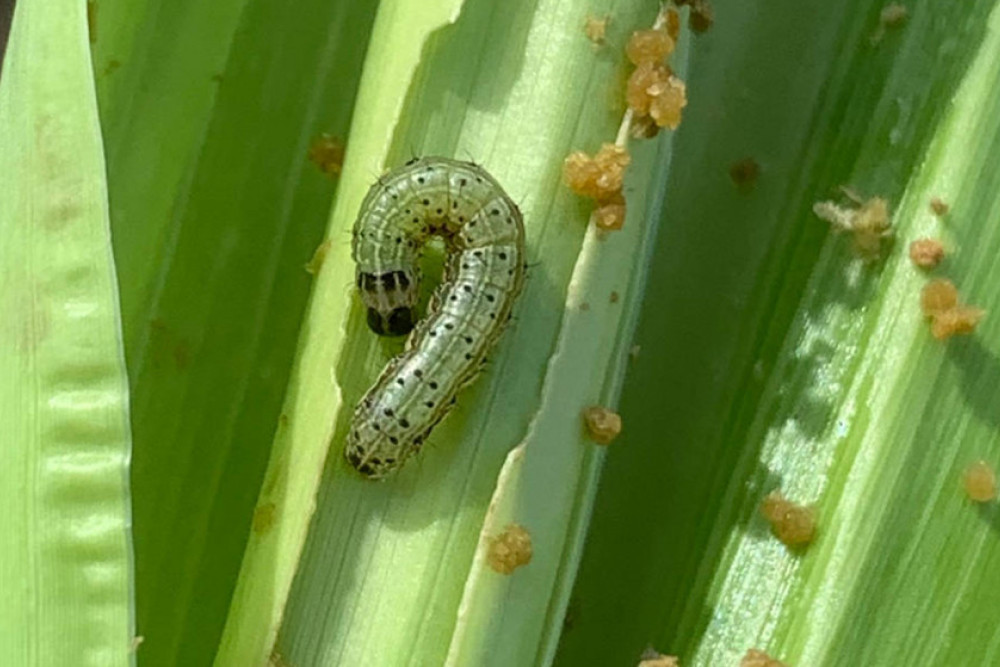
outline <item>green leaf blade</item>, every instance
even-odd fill
[[[15,665],[127,665],[131,660],[133,594],[127,471],[129,457],[128,400],[113,261],[110,250],[104,161],[89,59],[86,16],[83,3],[24,1],[17,4],[0,84],[0,170],[5,176],[0,202],[0,418],[0,501],[4,508],[0,547],[0,628],[0,662]]]
[[[319,277],[286,406],[288,429],[279,434],[260,506],[274,504],[280,515],[274,534],[254,538],[241,577],[247,592],[274,578],[296,554],[278,525],[302,523],[310,489],[295,487],[296,498],[286,495],[289,479],[309,479],[308,467],[328,455],[311,524],[273,658],[294,663],[439,663],[446,658],[468,572],[503,458],[524,436],[536,411],[546,370],[564,320],[565,295],[584,239],[589,207],[561,184],[562,159],[573,149],[595,150],[602,141],[613,141],[624,106],[621,93],[626,67],[620,51],[630,30],[649,24],[654,12],[637,4],[617,8],[615,36],[605,49],[597,49],[583,34],[585,16],[609,9],[525,2],[512,6],[466,4],[454,24],[430,34],[422,52],[413,50],[414,33],[388,21],[406,22],[402,3],[389,6],[396,15],[378,21],[369,57],[382,64],[381,53],[407,52],[413,59],[387,70],[380,65],[366,71],[358,105],[379,121],[359,120],[352,129],[342,191],[331,220],[332,247]],[[378,485],[358,478],[342,460],[342,437],[351,408],[396,348],[371,337],[348,286],[354,277],[346,238],[357,204],[382,166],[399,164],[415,153],[474,159],[494,174],[525,211],[529,229],[529,261],[539,258],[518,308],[520,316],[505,337],[488,373],[463,395],[457,412],[434,431],[435,443],[396,477]],[[548,485],[575,485],[578,475],[592,483],[590,468],[574,466],[551,470]],[[265,630],[258,619],[230,615],[229,626],[250,635]],[[580,443],[578,408],[560,418],[571,425],[573,448],[595,447]],[[540,634],[523,642],[532,656],[539,651]],[[235,608],[253,609],[249,595],[237,597]],[[562,623],[555,612],[544,632]],[[554,586],[554,571],[546,570],[547,586]],[[441,20],[455,17],[453,10],[440,12]],[[631,256],[614,264],[633,266]],[[563,554],[548,554],[554,564]]]
[[[107,131],[114,243],[123,285],[123,317],[133,389],[134,469],[139,631],[145,637],[139,659],[155,664],[208,664],[216,653],[248,535],[271,440],[280,420],[281,402],[312,278],[303,268],[320,242],[337,181],[309,160],[310,147],[323,134],[345,139],[376,2],[338,3],[315,0],[293,8],[265,0],[221,2],[133,3],[100,0],[96,65],[102,117]]]
[[[996,151],[996,109],[990,92],[996,85],[996,7],[986,2],[945,12],[926,3],[909,4],[907,20],[872,43],[881,7],[871,4],[776,11],[786,20],[756,29],[738,10],[692,61],[692,111],[678,138],[678,165],[667,191],[678,207],[667,214],[675,245],[658,249],[649,305],[639,332],[644,361],[627,386],[622,408],[628,426],[622,448],[612,452],[572,609],[578,619],[565,634],[557,664],[572,664],[584,656],[605,662],[633,660],[649,645],[697,666],[734,663],[752,646],[792,664],[990,664],[996,638],[984,629],[996,536],[960,490],[961,470],[975,458],[998,461],[994,419],[983,422],[984,406],[995,403],[996,354],[989,319],[968,340],[932,341],[919,309],[919,291],[927,279],[907,258],[907,244],[920,236],[941,237],[951,253],[934,275],[952,278],[967,302],[992,310],[997,295],[991,275],[997,240],[987,220],[996,213],[995,174],[985,156]],[[896,247],[882,267],[861,267],[844,238],[833,238],[809,210],[815,200],[839,198],[838,185],[890,199]],[[772,537],[757,511],[761,498],[775,487],[801,502],[818,504],[819,538],[803,555],[793,555]],[[747,154],[763,165],[755,190],[742,192],[724,178],[730,163]],[[940,221],[927,208],[933,195],[952,203],[952,213]],[[822,67],[805,78],[799,63],[815,57]],[[747,75],[732,70],[734,53],[754,54],[740,63]],[[706,115],[711,108],[730,109],[724,120]],[[772,118],[786,118],[788,127],[772,127]]]

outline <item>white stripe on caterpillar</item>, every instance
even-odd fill
[[[368,326],[379,335],[403,335],[413,330],[401,355],[393,359],[355,409],[345,448],[346,459],[364,476],[375,479],[395,470],[418,451],[436,424],[449,412],[460,389],[474,380],[505,328],[525,277],[524,231],[521,213],[496,180],[477,165],[439,157],[417,158],[381,177],[364,198],[353,232],[352,254],[356,265],[357,286],[368,312]],[[413,327],[420,278],[419,259],[425,241],[434,234],[444,238],[448,252],[442,283],[432,296],[426,317]]]

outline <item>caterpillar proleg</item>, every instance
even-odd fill
[[[409,335],[403,353],[392,360],[356,407],[347,437],[345,457],[366,478],[380,478],[398,468],[420,448],[434,427],[447,415],[462,387],[473,381],[504,330],[525,278],[524,233],[521,212],[495,179],[477,165],[440,157],[417,158],[381,177],[364,198],[353,230],[352,253],[356,266],[356,283],[367,311],[368,326],[378,335]],[[424,243],[435,234],[443,238],[448,252],[442,281],[431,298],[425,318],[414,322],[420,278],[419,261]]]

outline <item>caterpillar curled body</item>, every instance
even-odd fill
[[[402,354],[391,361],[354,410],[344,454],[351,465],[368,478],[377,479],[398,468],[421,448],[431,431],[449,412],[460,390],[475,379],[506,326],[525,277],[524,229],[521,213],[496,180],[475,164],[437,157],[413,159],[379,179],[365,197],[353,230],[352,254],[356,265],[356,283],[367,311],[368,326],[379,335],[410,334]],[[419,261],[424,243],[435,234],[443,238],[448,252],[442,282],[433,294],[425,317],[414,325],[420,278]]]

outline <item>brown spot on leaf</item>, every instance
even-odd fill
[[[816,528],[816,520],[813,508],[789,501],[777,489],[766,496],[762,502],[760,508],[761,513],[770,524],[772,532],[782,543],[791,548],[801,548],[812,542],[815,536]]]
[[[996,474],[992,466],[981,460],[973,463],[966,468],[963,473],[963,485],[967,495],[971,500],[981,503],[989,502],[997,498],[997,483]]]
[[[331,177],[337,176],[341,173],[345,152],[345,146],[343,141],[327,133],[323,133],[313,141],[308,153],[308,159],[318,167],[325,174]]]
[[[590,406],[583,411],[583,419],[590,438],[599,444],[608,445],[620,434],[622,428],[622,421],[620,415],[602,406]]]
[[[268,502],[256,507],[254,513],[252,521],[252,530],[256,535],[261,536],[269,532],[273,527],[277,519],[276,506],[274,502]]]
[[[750,648],[741,660],[740,667],[787,667],[787,665],[773,658],[763,651],[754,648]]]
[[[596,45],[603,45],[605,42],[606,29],[609,21],[609,16],[600,17],[588,16],[584,26],[584,31],[587,38]]]
[[[760,173],[760,166],[753,157],[746,157],[733,163],[729,169],[729,174],[731,179],[735,185],[742,189],[752,189],[759,177]]]
[[[945,250],[943,245],[938,239],[922,238],[912,242],[909,247],[909,255],[912,262],[918,267],[922,269],[931,269],[936,267],[942,260],[945,254]]]
[[[939,217],[945,216],[949,211],[950,206],[939,197],[933,197],[930,201],[929,205],[933,214]]]
[[[509,575],[518,568],[529,563],[532,557],[532,544],[531,537],[527,530],[520,525],[511,523],[501,533],[489,539],[486,557],[488,565],[497,573]]]

